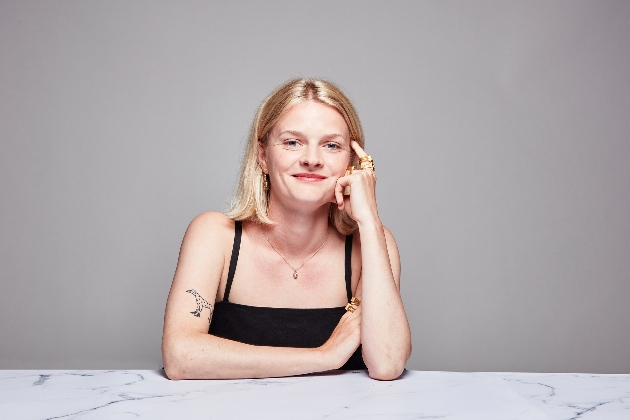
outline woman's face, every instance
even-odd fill
[[[343,117],[336,109],[318,102],[309,100],[293,106],[279,119],[270,132],[266,146],[260,146],[258,156],[261,167],[269,173],[271,189],[270,194],[271,200],[289,200],[294,203],[320,205],[334,201],[334,190],[337,178],[344,175],[350,160],[350,139],[348,127]]]

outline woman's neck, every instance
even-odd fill
[[[323,206],[313,211],[289,209],[279,205],[274,205],[274,201],[270,201],[268,210],[270,218],[276,223],[273,225],[261,227],[273,246],[284,255],[292,255],[297,257],[312,254],[315,249],[319,248],[328,235],[329,223],[328,218],[329,210],[329,206]]]

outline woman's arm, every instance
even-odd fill
[[[319,349],[307,349],[255,346],[242,343],[202,333],[185,333],[169,334],[163,341],[163,356],[165,372],[170,379],[230,379],[276,377],[295,375],[323,371],[333,369],[326,362]]]
[[[384,380],[391,380],[400,376],[411,353],[411,333],[399,291],[400,263],[397,247],[391,232],[377,221],[371,224],[359,225],[362,265],[360,289],[363,310],[361,328],[361,338],[364,360],[372,378]]]
[[[206,213],[195,218],[188,228],[183,241],[176,271],[167,302],[162,343],[163,363],[167,376],[172,379],[231,379],[287,376],[329,370],[341,367],[360,343],[360,311],[345,314],[330,340],[320,348],[308,349],[256,346],[241,343],[207,334],[220,281],[230,253],[234,235],[234,222],[220,213]]]
[[[363,357],[371,377],[382,380],[391,380],[400,376],[411,353],[411,333],[399,291],[400,275],[400,261],[397,247],[391,232],[382,225],[377,212],[375,192],[376,177],[372,170],[367,169],[339,178],[336,190],[337,203],[340,209],[344,209],[358,223],[362,265],[361,278],[357,293],[361,295],[362,306],[361,338]],[[367,156],[357,143],[353,141],[352,145],[358,156]],[[342,196],[346,186],[351,186],[350,196]]]

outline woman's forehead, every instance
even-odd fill
[[[275,124],[271,131],[273,135],[290,134],[307,136],[310,135],[316,135],[319,137],[342,137],[347,140],[349,136],[349,130],[345,120],[339,111],[332,107],[318,102],[309,100],[295,105],[288,109]]]

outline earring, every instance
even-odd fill
[[[267,191],[269,188],[269,184],[267,175],[263,169],[261,167],[262,174],[262,178],[263,190]]]

